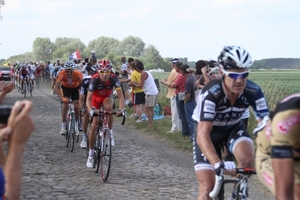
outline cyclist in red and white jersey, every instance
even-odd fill
[[[86,100],[87,106],[89,113],[93,113],[93,108],[99,110],[102,103],[105,110],[108,111],[112,111],[114,106],[113,91],[114,87],[118,96],[119,107],[119,111],[123,110],[124,106],[124,97],[121,89],[121,85],[117,77],[111,72],[112,66],[111,62],[107,60],[100,60],[98,64],[99,70],[98,68],[98,73],[93,76],[90,82]],[[99,120],[99,116],[95,116],[91,125],[89,132],[89,155],[87,161],[86,166],[90,168],[94,166],[94,152],[93,147],[95,143],[95,133],[98,127]],[[113,116],[109,114],[108,119],[108,127],[111,132],[112,142],[112,146],[114,146],[114,140],[112,128],[113,124]]]

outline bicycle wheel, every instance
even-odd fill
[[[87,146],[85,151],[86,153],[86,158],[88,158],[89,154],[89,137],[88,139],[89,135],[87,138]]]
[[[99,171],[100,162],[101,146],[101,139],[98,133],[98,129],[99,130],[98,128],[96,135],[96,142],[94,150],[95,148],[95,161],[94,165],[95,173],[98,173]]]
[[[23,86],[24,99],[25,98],[26,98],[27,89],[27,85],[26,81],[24,81]]]
[[[66,147],[69,147],[70,137],[70,130],[69,132],[70,128],[70,114],[68,114],[66,120],[66,128],[67,126],[66,130],[67,130],[65,135],[66,143]]]
[[[30,97],[32,97],[32,84],[30,79],[29,89],[30,93]]]
[[[112,151],[111,144],[111,134],[109,130],[107,128],[103,133],[101,143],[100,161],[100,168],[101,176],[103,181],[106,182],[108,178],[110,170],[111,160]]]
[[[225,200],[224,195],[224,185],[222,185],[218,194],[217,197],[214,198],[214,200]]]
[[[70,134],[70,145],[71,151],[72,153],[74,149],[75,137],[75,124],[76,126],[75,118],[75,114],[73,113],[71,113],[71,120],[70,131],[69,136]]]

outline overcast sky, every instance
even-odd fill
[[[269,58],[300,58],[300,0],[186,0],[182,1],[170,0],[86,0],[6,0],[6,4],[1,10],[3,19],[0,23],[0,59],[32,51],[33,41],[38,37],[49,37],[53,43],[57,37],[71,37],[78,38],[87,45],[90,41],[102,36],[112,37],[121,40],[131,35],[141,38],[145,43],[154,45],[163,57],[188,57],[189,61],[196,61],[200,59],[216,59],[225,45],[240,45],[249,51],[254,60]]]

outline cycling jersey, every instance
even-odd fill
[[[20,70],[20,74],[25,75],[29,74],[29,72],[27,68],[23,68],[23,66]]]
[[[92,97],[92,106],[96,108],[97,109],[99,109],[101,104],[103,103],[106,98],[113,98],[113,89],[120,90],[121,88],[121,83],[120,83],[118,78],[112,72],[109,78],[106,82],[101,81],[99,75],[97,74],[93,75],[92,80],[91,78],[88,90],[88,91],[93,92]]]
[[[261,182],[275,195],[275,187],[274,174],[272,164],[272,158],[279,159],[294,159],[294,183],[299,185],[300,181],[300,94],[294,94],[283,99],[276,107],[275,111],[271,113],[269,120],[263,124],[264,128],[260,131],[258,131],[256,139],[257,146],[256,157],[256,164],[257,174]]]
[[[88,91],[89,91],[93,92],[93,96],[103,97],[111,95],[113,92],[113,90],[114,86],[116,90],[121,89],[121,85],[117,77],[113,74],[111,74],[108,80],[109,81],[103,82],[101,81],[99,76],[98,74],[94,74],[92,78],[90,83]]]
[[[223,79],[216,79],[211,81],[202,89],[201,93],[198,97],[198,103],[196,107],[193,115],[193,119],[198,122],[201,121],[209,121],[213,122],[213,131],[220,131],[229,129],[241,122],[241,118],[246,109],[250,106],[252,107],[255,115],[256,119],[261,119],[265,116],[269,114],[267,103],[261,89],[258,85],[248,79],[243,93],[240,94],[232,106],[230,102],[227,98],[222,85]]]
[[[68,77],[66,70],[62,70],[59,74],[57,78],[57,82],[61,82],[62,86],[64,86],[66,88],[78,88],[80,85],[83,79],[83,76],[81,72],[77,70],[74,70],[72,76],[73,77]]]

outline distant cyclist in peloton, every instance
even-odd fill
[[[300,200],[300,93],[288,96],[279,102],[273,112],[271,112],[270,117],[265,117],[263,121],[258,126],[254,131],[257,137],[256,138],[257,149],[256,154],[256,168],[259,179],[269,190],[277,200]]]
[[[248,68],[252,65],[252,60],[250,54],[243,48],[236,46],[225,46],[218,58],[221,69],[222,79],[211,80],[202,90],[198,98],[198,103],[194,111],[193,119],[198,123],[195,136],[194,149],[194,167],[199,183],[199,194],[198,199],[210,199],[209,194],[213,189],[214,183],[215,170],[217,171],[221,168],[229,170],[235,167],[234,163],[229,161],[222,163],[216,152],[219,152],[220,146],[224,143],[229,151],[234,155],[238,163],[238,167],[254,167],[254,147],[253,142],[244,125],[241,118],[246,109],[250,106],[253,108],[257,122],[265,116],[269,114],[267,103],[260,87],[253,82],[247,79],[250,72]]]
[[[89,113],[93,112],[92,109],[94,108],[99,111],[101,103],[103,104],[105,111],[112,111],[114,103],[113,94],[114,87],[118,95],[119,111],[123,110],[124,106],[124,97],[121,89],[121,85],[119,81],[117,76],[111,72],[112,66],[111,62],[107,60],[100,60],[98,64],[98,74],[93,75],[92,79],[91,79],[88,91],[86,100],[87,106]],[[89,132],[88,138],[89,140],[89,154],[86,165],[87,167],[92,168],[94,164],[94,152],[93,148],[96,139],[95,134],[99,124],[99,116],[94,116]],[[115,145],[112,128],[113,124],[113,116],[109,114],[108,119],[108,127],[111,132],[111,141],[113,147]]]
[[[58,96],[63,102],[68,102],[69,97],[74,101],[78,101],[79,99],[79,88],[81,83],[83,79],[82,73],[79,71],[74,69],[74,63],[70,61],[65,63],[65,69],[62,70],[59,74],[57,78],[55,87],[55,91]],[[66,119],[68,111],[69,108],[68,103],[63,103],[62,108],[62,121],[61,134],[64,135],[66,134]],[[75,131],[77,136],[79,134],[78,123],[80,108],[78,102],[73,104],[75,105],[74,106],[76,121]],[[60,88],[62,89],[62,93],[61,94]]]
[[[26,65],[27,64],[21,64],[21,66],[19,74],[20,74],[19,77],[21,81],[22,94],[24,93],[23,89],[24,83],[24,78],[28,86],[29,84],[29,71]]]

